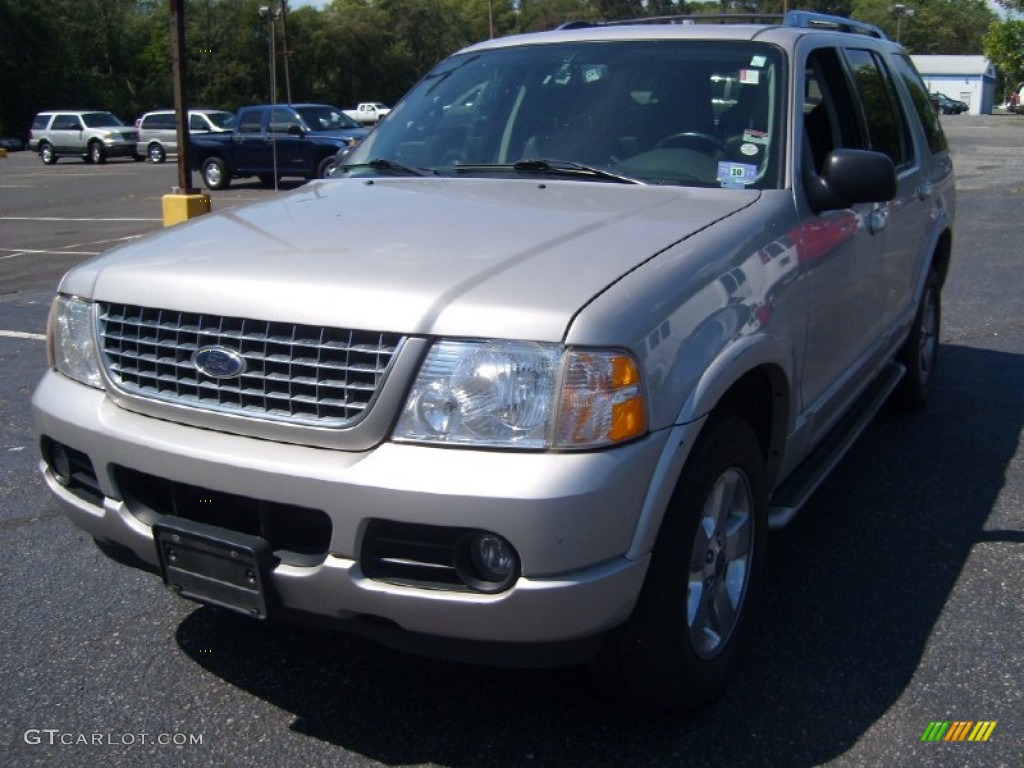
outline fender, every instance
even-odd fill
[[[797,411],[796,392],[787,383],[792,380],[794,365],[794,352],[773,336],[764,334],[735,339],[706,368],[703,374],[684,402],[653,473],[648,492],[641,510],[634,538],[626,555],[630,559],[642,558],[653,549],[664,515],[690,452],[709,415],[727,392],[745,375],[759,368],[768,370],[777,398],[784,398],[784,406],[775,408],[773,424],[773,441],[775,457],[769,460],[769,476],[774,480],[782,460],[782,447],[792,430],[793,416]]]

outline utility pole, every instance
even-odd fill
[[[177,160],[178,187],[185,195],[194,192],[191,181],[191,171],[188,158],[189,150],[188,116],[187,111],[187,58],[185,46],[184,0],[170,0],[170,25],[173,85],[173,92],[178,149]]]
[[[280,5],[280,14],[282,30],[282,53],[284,64],[284,70],[286,85],[286,95],[287,103],[292,104],[292,95],[290,83],[290,76],[289,67],[291,52],[288,47],[286,36],[286,28],[287,0],[281,0]]]
[[[190,156],[187,81],[187,58],[185,40],[184,0],[169,0],[171,54],[173,90],[176,130],[178,145],[177,165],[178,185],[172,189],[170,194],[164,196],[162,202],[164,225],[169,226],[205,213],[209,213],[211,209],[211,199],[192,186]]]

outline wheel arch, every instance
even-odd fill
[[[735,365],[738,359],[730,357],[732,364],[722,371],[711,366],[684,405],[676,425],[670,428],[671,432],[654,473],[627,557],[634,559],[644,557],[652,551],[669,505],[680,481],[692,448],[711,419],[733,414],[748,422],[757,436],[765,461],[766,477],[769,489],[774,485],[782,468],[786,441],[795,409],[789,369],[772,344],[754,344],[738,354],[748,365]]]

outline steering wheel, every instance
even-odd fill
[[[698,145],[702,145],[707,148],[724,153],[727,151],[723,142],[717,137],[711,134],[697,131],[688,131],[673,134],[663,139],[656,144],[655,149],[677,146]]]

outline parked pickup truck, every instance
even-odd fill
[[[282,177],[325,178],[334,168],[337,151],[357,145],[369,132],[343,113],[340,108],[322,104],[293,104],[252,106],[239,109],[231,132],[215,133],[191,137],[191,163],[194,169],[200,171],[206,186],[214,190],[228,188],[232,179],[255,176],[268,185]]]
[[[360,103],[355,109],[345,110],[345,114],[362,124],[375,124],[385,117],[392,110],[386,105],[379,102],[367,102],[365,103]]]

